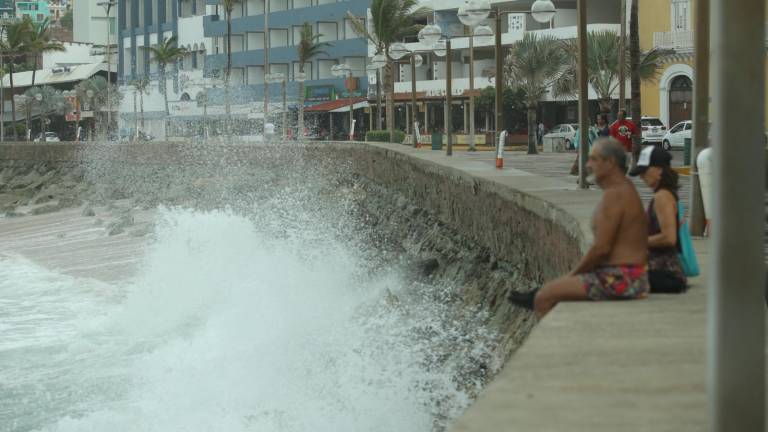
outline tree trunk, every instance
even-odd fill
[[[528,133],[528,154],[537,154],[536,130],[537,126],[536,121],[536,105],[529,105],[527,111]]]
[[[140,109],[140,120],[141,130],[144,131],[145,129],[144,106],[143,108],[143,93],[144,91],[142,90],[139,95]]]
[[[33,86],[35,85],[36,69],[36,64],[33,70],[32,77],[31,86]]]
[[[225,74],[225,112],[227,116],[224,122],[228,122],[231,111],[230,90],[230,82],[232,62],[232,50],[231,46],[232,24],[231,10],[227,10],[227,15],[227,64]]]
[[[304,104],[305,100],[304,89],[304,83],[300,81],[299,86],[299,106],[298,119],[297,136],[300,141],[304,141]],[[303,73],[303,68],[300,68],[300,72]]]
[[[611,111],[612,106],[613,102],[611,98],[609,97],[607,98],[603,98],[599,99],[599,104],[600,112],[606,114],[610,113]]]
[[[394,66],[389,58],[389,46],[385,46],[385,52],[388,60],[385,66],[385,85],[386,125],[387,129],[389,132],[389,141],[394,143],[394,70],[393,72]]]
[[[170,116],[169,107],[167,93],[167,85],[165,73],[165,65],[162,65],[160,71],[160,78],[162,81],[162,91],[164,98],[165,112],[166,116]]]
[[[630,17],[630,24],[629,35],[630,41],[631,97],[631,114],[633,122],[636,124],[637,128],[632,140],[633,146],[632,151],[633,155],[632,166],[636,164],[641,148],[641,142],[642,138],[641,133],[641,84],[639,72],[640,53],[639,38],[638,5],[639,0],[631,0]]]
[[[13,136],[15,141],[18,141],[18,134],[16,118],[15,101],[14,97],[15,93],[14,91],[13,72],[14,74],[13,62],[9,63],[10,79],[11,101],[12,110],[12,114]]]

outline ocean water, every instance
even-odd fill
[[[126,280],[111,282],[63,273],[10,251],[0,257],[0,431],[119,431],[123,432],[218,431],[408,432],[441,430],[466,407],[481,384],[471,372],[481,361],[490,366],[495,335],[484,326],[487,316],[456,304],[455,287],[443,282],[415,282],[397,266],[371,262],[376,255],[364,241],[348,238],[344,230],[326,229],[337,220],[318,224],[306,223],[317,215],[307,212],[297,219],[289,212],[269,212],[254,216],[223,210],[200,211],[177,208],[161,208],[156,211],[154,240],[141,250],[138,271]]]

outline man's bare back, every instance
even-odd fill
[[[634,265],[644,265],[647,261],[648,222],[638,193],[633,184],[624,177],[621,182],[606,188],[593,216],[593,231],[596,236],[601,224],[615,225],[616,232],[611,246],[609,255],[598,265],[605,266]],[[604,220],[606,216],[614,218],[616,222]]]

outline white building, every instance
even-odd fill
[[[92,0],[80,0],[74,2],[73,11],[73,42],[90,43],[98,47],[102,47],[110,43],[113,45],[117,45],[117,17],[118,9],[116,5],[111,8],[109,18],[107,18],[105,8],[98,4],[102,1]]]

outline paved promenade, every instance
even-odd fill
[[[451,432],[548,431],[578,432],[687,431],[707,431],[706,364],[706,279],[708,275],[708,239],[696,239],[695,244],[703,276],[691,280],[691,289],[684,295],[652,295],[649,299],[629,302],[586,302],[561,304],[537,325],[528,339],[479,398],[451,428]],[[503,171],[493,168],[493,154],[457,152],[450,159],[441,152],[402,148],[404,153],[510,186],[521,191],[554,203],[578,219],[588,237],[589,218],[601,192],[595,190],[578,190],[575,181],[562,167],[571,165],[573,155],[540,155],[508,154]]]

